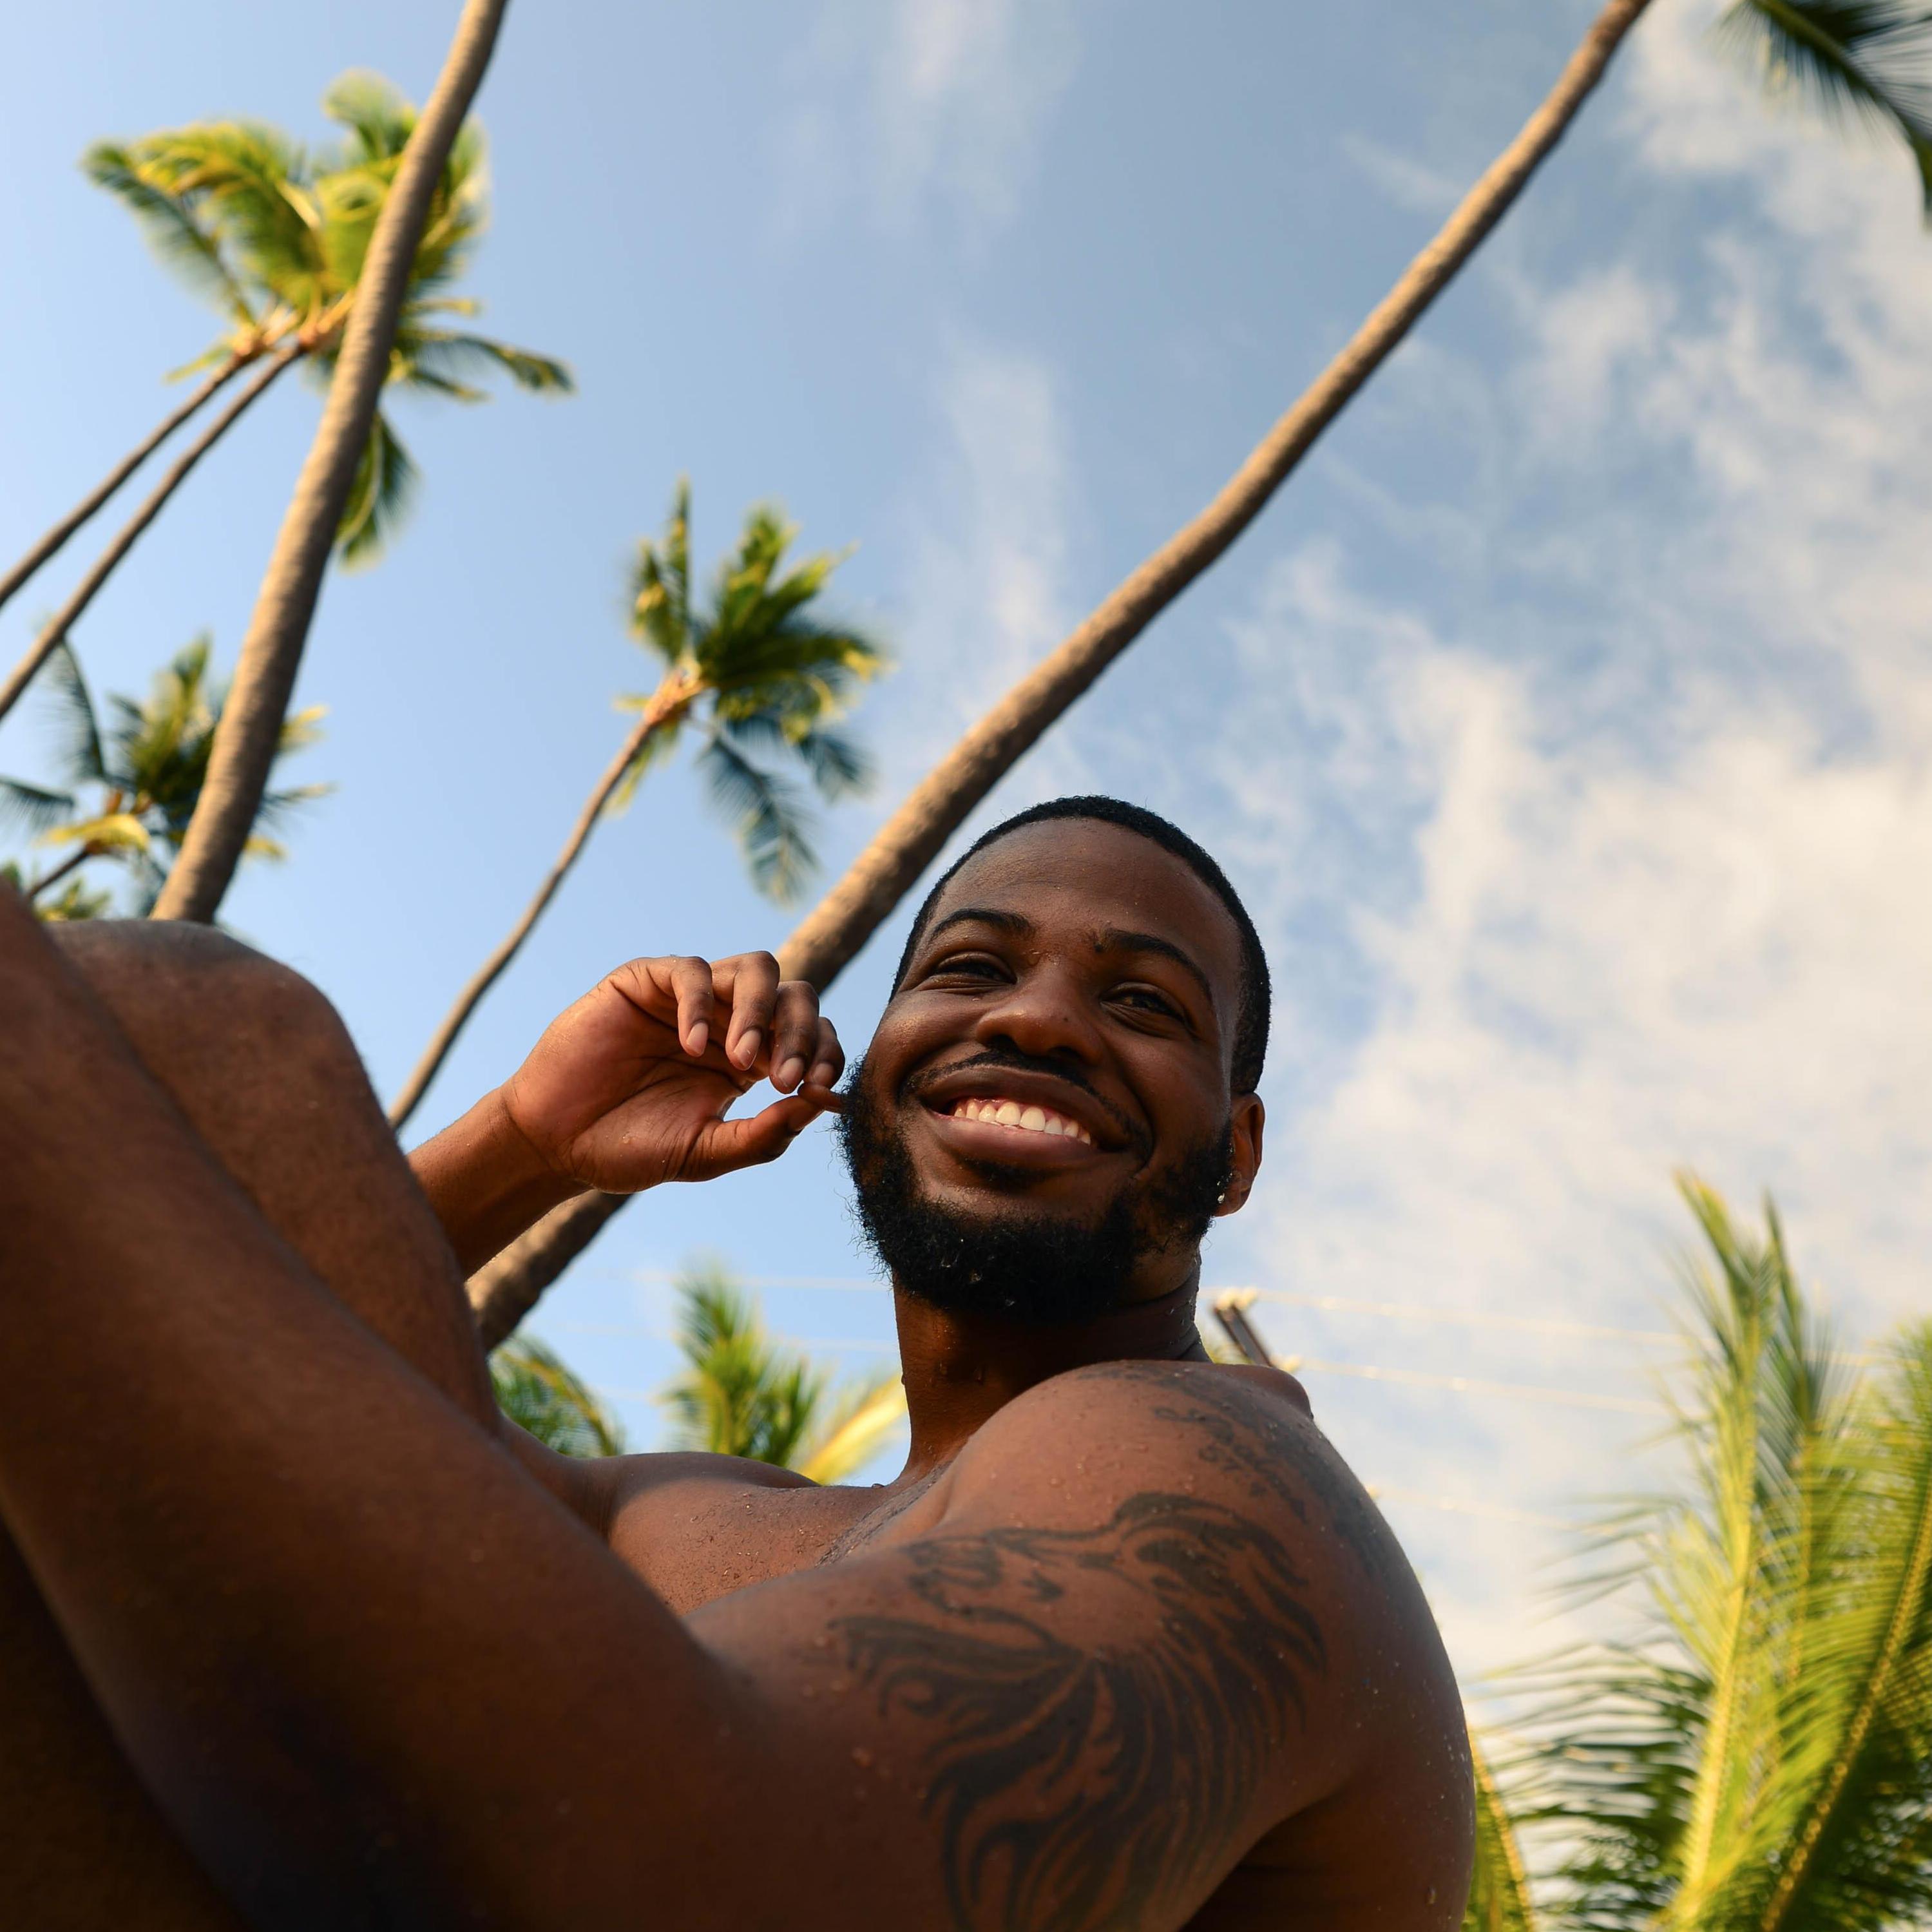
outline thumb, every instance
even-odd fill
[[[687,1171],[693,1178],[707,1178],[778,1159],[812,1122],[828,1111],[830,1096],[815,1097],[801,1092],[781,1098],[754,1116],[711,1123],[700,1133]]]

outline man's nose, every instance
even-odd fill
[[[1096,1063],[1102,1050],[1096,1018],[1085,994],[1068,974],[1048,968],[1024,974],[982,1011],[974,1034],[982,1046],[1009,1045],[1023,1055],[1040,1060],[1064,1059],[1086,1065]]]

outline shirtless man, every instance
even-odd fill
[[[1458,1698],[1428,1612],[1401,1552],[1285,1376],[1208,1363],[1194,1328],[1202,1235],[1246,1201],[1261,1160],[1267,974],[1250,923],[1212,861],[1160,820],[1100,800],[1025,814],[981,842],[927,902],[841,1124],[867,1232],[893,1275],[913,1436],[905,1472],[881,1489],[823,1489],[765,1466],[690,1454],[566,1462],[499,1421],[469,1323],[463,1276],[570,1192],[704,1178],[777,1155],[833,1098],[842,1058],[809,988],[780,984],[770,956],[634,962],[565,1013],[512,1080],[404,1166],[334,1014],[304,982],[214,933],[178,927],[39,928],[10,892],[0,908],[0,1892],[8,1923],[63,1932],[755,1928],[1453,1932],[1471,1858],[1470,1771]],[[767,1076],[782,1097],[742,1122],[727,1109]]]

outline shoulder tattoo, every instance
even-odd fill
[[[1240,1459],[1262,1454],[1244,1403],[1232,1415],[1176,1412],[1167,1419],[1202,1436],[1208,1460],[1234,1455],[1262,1508],[1252,1514],[1187,1494],[1148,1490],[1120,1502],[1106,1522],[1085,1528],[1015,1527],[927,1538],[894,1553],[911,1601],[905,1614],[844,1616],[830,1626],[844,1670],[888,1712],[921,1720],[922,1803],[940,1828],[951,1917],[960,1932],[1133,1928],[1228,1852],[1275,1756],[1304,1720],[1304,1685],[1328,1665],[1323,1634],[1306,1604],[1306,1580],[1268,1522],[1288,1497]],[[1061,1628],[1057,1607],[1077,1592],[1078,1637]]]

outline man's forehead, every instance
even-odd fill
[[[1101,821],[1058,819],[1023,826],[974,855],[949,880],[930,911],[927,935],[962,913],[989,913],[1020,921],[1048,941],[1086,945],[1147,934],[1183,952],[1232,1003],[1238,995],[1240,964],[1240,938],[1232,916],[1216,892],[1181,859],[1136,832]]]

